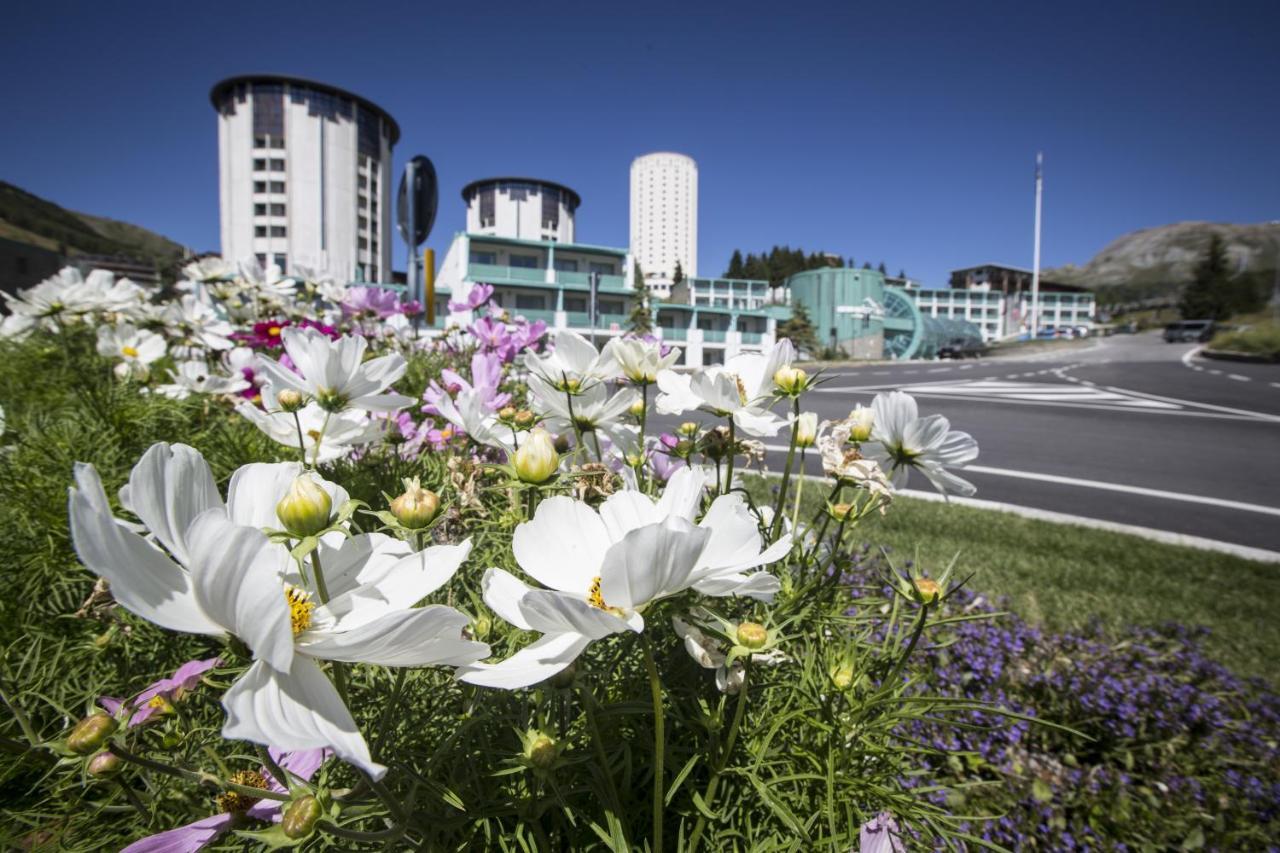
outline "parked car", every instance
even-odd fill
[[[938,359],[950,359],[977,358],[984,354],[987,348],[982,341],[969,338],[953,338],[940,345],[937,352]]]
[[[1170,324],[1164,329],[1163,338],[1168,343],[1191,342],[1208,342],[1213,338],[1216,331],[1214,320],[1189,320]]]

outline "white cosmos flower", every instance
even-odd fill
[[[528,380],[532,409],[542,417],[547,428],[555,432],[566,432],[575,428],[583,432],[601,432],[626,453],[638,447],[638,427],[624,421],[632,404],[641,399],[639,392],[629,388],[621,390],[610,396],[605,383],[595,382],[570,398],[568,394],[555,388],[537,375],[531,375]]]
[[[259,296],[271,301],[283,302],[292,299],[296,290],[296,281],[292,278],[285,276],[282,269],[273,263],[264,268],[255,258],[240,263],[240,272],[247,288],[256,292]]]
[[[708,636],[697,626],[678,617],[672,617],[673,631],[682,639],[687,653],[703,668],[715,670],[716,688],[724,693],[732,695],[739,693],[745,678],[745,668],[741,659],[735,660],[732,666],[726,666],[727,655],[721,642]],[[774,665],[786,660],[786,656],[777,648],[767,652],[751,654],[751,661],[756,664]]]
[[[915,399],[901,390],[877,394],[872,403],[874,423],[869,442],[865,446],[865,455],[889,470],[894,488],[902,488],[907,482],[909,469],[916,468],[927,477],[937,490],[945,496],[949,491],[967,497],[977,491],[973,484],[948,471],[947,467],[960,468],[978,458],[978,444],[968,433],[951,430],[948,419],[938,413],[921,419]]]
[[[204,361],[191,360],[177,363],[177,370],[168,371],[173,383],[160,385],[155,389],[160,393],[173,399],[184,399],[193,394],[233,394],[247,389],[250,383],[241,375],[225,376],[212,371]]]
[[[188,263],[183,269],[183,274],[188,281],[198,283],[206,283],[229,280],[235,277],[237,271],[234,265],[218,256],[210,256]]]
[[[298,372],[289,369],[273,359],[262,357],[259,362],[263,370],[278,388],[292,388],[313,399],[328,411],[339,411],[347,407],[377,412],[394,412],[414,402],[409,397],[388,391],[389,387],[403,376],[408,365],[402,355],[394,353],[364,361],[368,342],[362,337],[344,335],[335,341],[315,329],[288,327],[281,332],[284,347]]]
[[[470,438],[480,444],[500,449],[509,454],[516,450],[515,436],[510,427],[500,423],[487,406],[482,391],[472,388],[459,391],[454,397],[444,395],[434,403],[441,416],[454,426],[466,433]]]
[[[349,409],[336,413],[328,413],[312,400],[297,412],[297,423],[293,414],[282,411],[277,400],[277,390],[269,383],[260,388],[262,408],[247,400],[237,401],[236,410],[277,443],[297,449],[299,440],[298,431],[300,426],[308,460],[317,463],[329,462],[346,456],[354,449],[378,440],[383,434],[384,424],[369,417],[365,412]]]
[[[129,323],[122,323],[115,326],[99,326],[97,333],[97,352],[104,357],[123,359],[116,369],[117,374],[123,376],[131,373],[143,377],[147,372],[148,366],[163,356],[167,348],[164,339],[156,333],[140,329]]]
[[[146,293],[138,285],[127,279],[116,280],[114,274],[104,270],[92,270],[86,279],[75,267],[67,267],[33,287],[14,294],[2,293],[12,314],[36,318],[73,317],[97,311],[130,312],[140,308],[145,303]]]
[[[664,357],[661,342],[650,342],[634,338],[615,337],[611,339],[604,347],[603,353],[613,359],[618,366],[618,370],[630,381],[637,384],[651,384],[656,382],[658,373],[669,368],[679,360],[681,353],[678,348],[672,348]]]
[[[795,355],[790,339],[781,339],[764,353],[743,353],[731,359],[723,366],[714,366],[688,373],[681,373],[668,369],[658,372],[657,383],[660,392],[656,401],[657,411],[667,414],[679,415],[692,410],[700,410],[722,417],[731,417],[738,428],[753,436],[775,436],[788,422],[768,410],[774,401],[775,390],[773,376],[780,368],[791,365]]]
[[[233,327],[228,321],[220,317],[210,305],[194,294],[185,294],[165,307],[162,318],[171,333],[190,347],[200,347],[212,350],[227,350],[234,346],[229,336],[233,333]]]
[[[575,384],[575,390],[582,390],[607,379],[614,378],[621,372],[618,364],[611,355],[601,353],[586,338],[571,330],[561,330],[554,335],[552,348],[544,356],[533,352],[526,353],[524,361],[526,367],[532,374],[545,380],[555,388],[564,391],[566,382]]]
[[[222,735],[291,750],[327,747],[378,779],[386,770],[374,761],[347,708],[314,660],[319,659],[398,666],[469,663],[488,654],[488,646],[461,638],[468,617],[447,606],[412,607],[449,579],[468,554],[471,542],[413,553],[403,544],[377,533],[353,537],[336,547],[321,543],[330,600],[323,605],[301,586],[285,546],[271,543],[260,527],[274,524],[275,505],[302,470],[294,463],[247,465],[233,475],[224,507],[207,464],[192,447],[153,445],[135,467],[120,501],[142,520],[152,542],[114,518],[96,471],[90,465],[76,464],[77,487],[70,489],[71,530],[75,549],[86,567],[109,582],[117,603],[139,616],[169,630],[238,638],[252,650],[255,661],[222,698],[228,717]],[[320,485],[345,500],[345,492],[321,480]]]
[[[698,524],[693,524],[705,482],[702,471],[685,468],[673,475],[661,499],[656,501],[637,491],[621,491],[609,497],[596,512],[588,504],[560,495],[540,503],[533,519],[517,527],[511,546],[520,569],[546,588],[532,588],[503,569],[489,568],[483,579],[484,601],[494,612],[518,628],[540,632],[543,637],[498,664],[474,664],[459,670],[459,679],[473,684],[511,689],[535,684],[566,668],[591,642],[618,632],[644,630],[643,609],[650,603],[690,588],[711,596],[745,595],[769,601],[780,586],[777,578],[765,571],[746,571],[778,560],[791,549],[786,535],[765,550],[757,523],[738,494],[719,496]]]

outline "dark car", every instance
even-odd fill
[[[1163,336],[1164,340],[1169,343],[1190,342],[1207,342],[1212,339],[1216,331],[1214,321],[1210,320],[1192,320],[1169,324],[1165,329]]]
[[[964,337],[954,338],[940,345],[937,354],[939,359],[960,359],[972,357],[976,358],[982,355],[986,348],[982,341]]]

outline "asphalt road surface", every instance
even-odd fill
[[[823,419],[844,417],[856,403],[867,403],[880,390],[901,389],[916,396],[922,414],[941,413],[980,442],[980,458],[960,474],[975,483],[982,499],[1154,529],[1280,552],[1280,366],[1215,361],[1194,357],[1195,345],[1167,344],[1153,334],[1091,339],[1074,348],[973,360],[840,367],[827,370],[828,383],[806,397],[805,404]],[[769,440],[768,468],[781,471],[785,457],[786,434]],[[909,489],[930,489],[924,477],[913,474]],[[808,472],[821,473],[814,451],[809,452]],[[661,418],[655,426],[670,428],[679,419]]]

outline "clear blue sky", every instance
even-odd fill
[[[1031,265],[1034,152],[1043,148],[1046,160],[1044,264],[1082,262],[1125,231],[1182,220],[1257,222],[1280,217],[1280,2],[872,3],[449,3],[70,3],[42,0],[7,7],[1,67],[0,177],[69,207],[141,224],[200,250],[218,249],[216,118],[206,96],[213,82],[237,73],[274,72],[316,78],[361,94],[390,110],[404,129],[395,166],[417,152],[432,157],[441,176],[442,210],[431,243],[441,250],[464,222],[460,186],[484,175],[526,174],[565,183],[582,193],[578,240],[625,246],[629,163],[635,155],[661,148],[689,153],[700,165],[700,274],[720,274],[733,247],[756,250],[787,243],[904,268],[931,286],[943,286],[948,269],[984,261]]]

